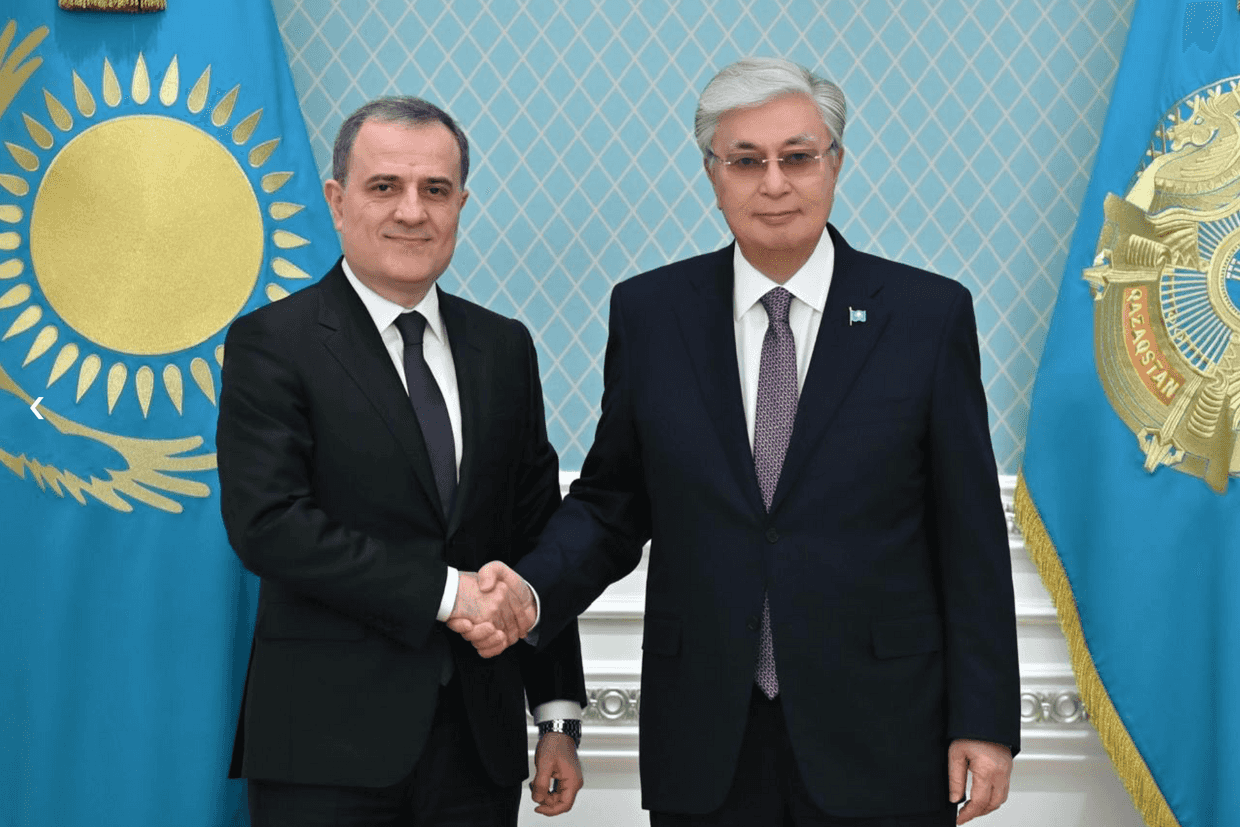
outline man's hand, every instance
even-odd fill
[[[962,825],[976,817],[988,814],[996,809],[1007,800],[1013,760],[1011,750],[1005,745],[980,740],[958,739],[950,743],[948,755],[949,787],[949,800],[953,802],[964,800],[966,785],[966,771],[972,774],[973,780],[970,798],[958,814],[957,825]]]
[[[502,562],[494,561],[482,567],[477,574],[461,572],[458,587],[457,600],[446,625],[472,643],[483,657],[494,657],[528,633],[536,618],[536,609],[532,593],[520,576]]]
[[[548,732],[540,737],[535,754],[535,776],[530,785],[533,801],[540,805],[534,811],[548,817],[561,814],[571,809],[584,782],[575,742],[570,735],[560,732]],[[553,792],[549,786],[552,779],[556,779],[556,787]]]

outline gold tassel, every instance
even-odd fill
[[[135,13],[157,12],[166,10],[166,0],[58,0],[59,8],[63,10],[76,11],[93,11]]]
[[[1057,610],[1061,629],[1066,639],[1079,690],[1090,720],[1097,730],[1102,743],[1133,802],[1149,827],[1180,827],[1116,710],[1098,674],[1084,637],[1077,608],[1066,573],[1028,490],[1021,470],[1018,477],[1014,501],[1016,521],[1024,538],[1026,550],[1036,566]]]

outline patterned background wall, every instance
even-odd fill
[[[1023,445],[1031,386],[1128,26],[1133,0],[644,0],[273,0],[317,160],[328,177],[331,140],[344,115],[371,96],[414,93],[439,103],[461,121],[473,144],[469,202],[446,288],[528,323],[538,344],[550,430],[564,469],[579,469],[591,439],[599,400],[608,297],[612,284],[645,269],[722,246],[731,238],[714,202],[689,130],[697,93],[719,67],[751,53],[787,56],[838,82],[849,98],[848,155],[831,217],[853,246],[955,277],[974,293],[994,443],[1001,473],[1016,473]]]

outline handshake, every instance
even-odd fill
[[[447,626],[473,644],[482,657],[489,658],[498,655],[530,631],[537,617],[537,609],[531,589],[518,574],[501,561],[493,561],[483,566],[477,573],[460,571],[455,604],[447,621]]]

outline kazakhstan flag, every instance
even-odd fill
[[[6,0],[0,15],[0,564],[0,823],[7,825],[119,825],[153,827],[245,824],[244,787],[225,778],[251,635],[255,588],[228,547],[219,512],[214,435],[224,331],[237,315],[286,295],[326,270],[339,253],[271,8],[265,0],[170,0],[166,12],[138,15],[58,11],[54,0]]]
[[[1114,763],[1148,825],[1240,826],[1240,479],[1240,174],[1240,15],[1233,0],[1137,0],[1092,179],[1084,199],[1034,391],[1017,511],[1030,551],[1057,606],[1086,706]]]

